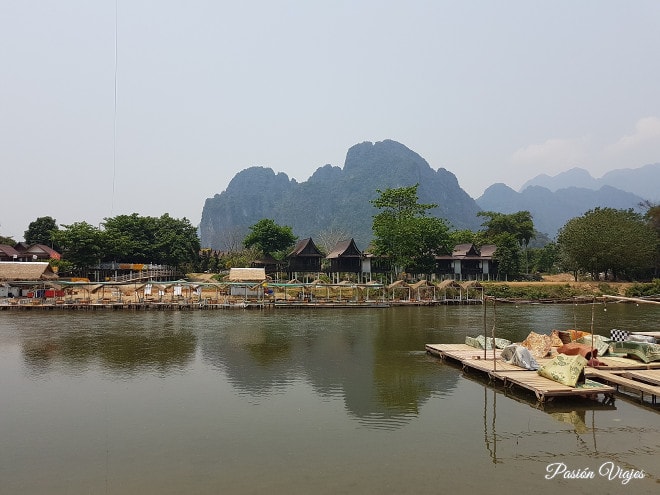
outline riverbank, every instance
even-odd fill
[[[136,310],[169,309],[282,308],[299,307],[384,307],[407,305],[481,304],[485,298],[514,304],[535,303],[559,304],[564,303],[588,303],[621,297],[643,297],[654,300],[659,300],[660,283],[638,284],[627,282],[607,282],[575,281],[571,275],[566,274],[549,276],[540,281],[512,282],[487,281],[457,282],[448,280],[438,283],[421,282],[408,284],[401,282],[387,286],[378,283],[356,284],[345,282],[334,284],[274,283],[256,284],[215,281],[210,274],[189,274],[185,280],[136,284],[111,282],[99,283],[65,282],[56,290],[36,287],[27,291],[25,296],[0,299],[0,309],[131,309]]]

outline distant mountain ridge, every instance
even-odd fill
[[[537,186],[529,186],[518,192],[503,184],[493,184],[476,201],[481,208],[488,211],[496,211],[502,213],[512,213],[523,210],[527,210],[532,214],[535,229],[550,236],[555,237],[559,229],[569,220],[597,207],[609,207],[619,209],[638,208],[643,199],[637,195],[608,186],[604,186],[597,190],[590,189],[583,187],[569,187],[553,191],[545,187]]]
[[[275,174],[270,168],[252,167],[238,173],[223,192],[205,201],[199,229],[202,245],[222,250],[227,248],[228,239],[245,235],[250,227],[263,218],[271,218],[278,224],[291,226],[298,238],[315,237],[325,231],[342,231],[354,238],[360,249],[365,249],[372,238],[372,219],[378,210],[369,203],[379,195],[375,191],[418,184],[418,194],[420,203],[434,203],[440,205],[428,213],[446,219],[454,228],[477,230],[481,222],[476,215],[480,209],[474,200],[460,187],[454,174],[442,168],[435,170],[419,155],[396,141],[387,140],[375,143],[365,142],[354,145],[348,150],[343,168],[327,165],[320,167],[306,182],[298,183],[283,173]]]
[[[223,192],[206,199],[199,228],[202,246],[220,250],[239,248],[250,227],[263,218],[271,218],[278,224],[291,226],[296,236],[316,238],[323,232],[342,232],[355,239],[360,249],[366,249],[372,237],[372,220],[377,211],[369,202],[379,196],[375,191],[418,184],[419,202],[439,204],[431,213],[448,221],[452,228],[478,230],[484,220],[476,214],[482,210],[510,213],[522,210],[530,210],[537,230],[553,237],[568,220],[596,207],[610,207],[620,209],[637,208],[643,200],[659,201],[660,163],[638,168],[615,170],[595,180],[586,170],[575,168],[554,177],[540,175],[526,183],[519,193],[504,184],[493,184],[475,201],[461,188],[454,174],[443,168],[435,170],[418,154],[396,141],[386,140],[377,143],[365,142],[354,145],[348,150],[343,168],[329,165],[318,168],[307,181],[299,183],[285,174],[265,167],[251,167],[236,174]],[[614,182],[616,187],[602,182]],[[634,191],[647,191],[642,195]]]
[[[604,186],[609,186],[632,193],[646,200],[654,202],[660,201],[660,163],[646,165],[635,169],[619,169],[610,171],[597,180],[587,170],[577,167],[553,176],[541,174],[526,182],[520,187],[520,192],[531,186],[542,186],[553,192],[570,187],[577,187],[594,190],[598,190]]]

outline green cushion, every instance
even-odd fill
[[[575,387],[578,382],[584,382],[584,375],[583,370],[587,363],[586,359],[580,355],[569,356],[563,354],[559,354],[548,364],[538,370],[538,374],[557,382],[568,386]]]
[[[624,353],[629,356],[633,356],[639,359],[645,363],[656,361],[660,361],[660,344],[655,344],[639,342],[625,341],[621,342],[612,342],[610,347],[613,353]]]

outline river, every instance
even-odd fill
[[[497,336],[520,341],[531,331],[577,328],[608,336],[611,328],[658,331],[659,308],[623,304],[593,305],[501,305],[495,308],[478,306],[399,307],[383,309],[233,310],[207,311],[3,311],[0,315],[0,494],[202,494],[471,493],[506,494],[519,490],[531,493],[658,493],[660,486],[660,418],[658,407],[619,395],[613,405],[582,399],[561,399],[539,407],[531,393],[492,386],[479,374],[463,374],[460,367],[425,354],[424,344],[460,342],[494,328]]]

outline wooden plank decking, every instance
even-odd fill
[[[660,362],[655,362],[645,363],[641,361],[623,356],[613,356],[607,355],[603,357],[598,357],[598,360],[603,364],[600,366],[596,366],[596,368],[609,371],[624,370],[631,370],[635,369],[639,370],[660,369]]]
[[[528,370],[510,364],[500,360],[500,351],[488,350],[484,359],[484,350],[471,347],[465,344],[426,344],[426,351],[431,354],[443,358],[448,358],[462,364],[464,370],[474,369],[488,374],[489,378],[501,381],[504,385],[509,387],[513,385],[532,391],[541,403],[550,398],[571,396],[576,397],[586,396],[593,397],[601,394],[610,395],[615,392],[615,388],[592,380],[586,380],[585,384],[575,387],[570,387],[541,376],[536,371]],[[537,360],[541,366],[550,359]],[[495,355],[495,362],[492,356]]]
[[[622,370],[608,371],[601,369],[587,368],[585,372],[586,376],[604,381],[615,385],[618,392],[622,386],[627,390],[639,393],[642,401],[644,400],[644,394],[650,395],[652,404],[657,404],[657,398],[660,397],[660,370]]]

